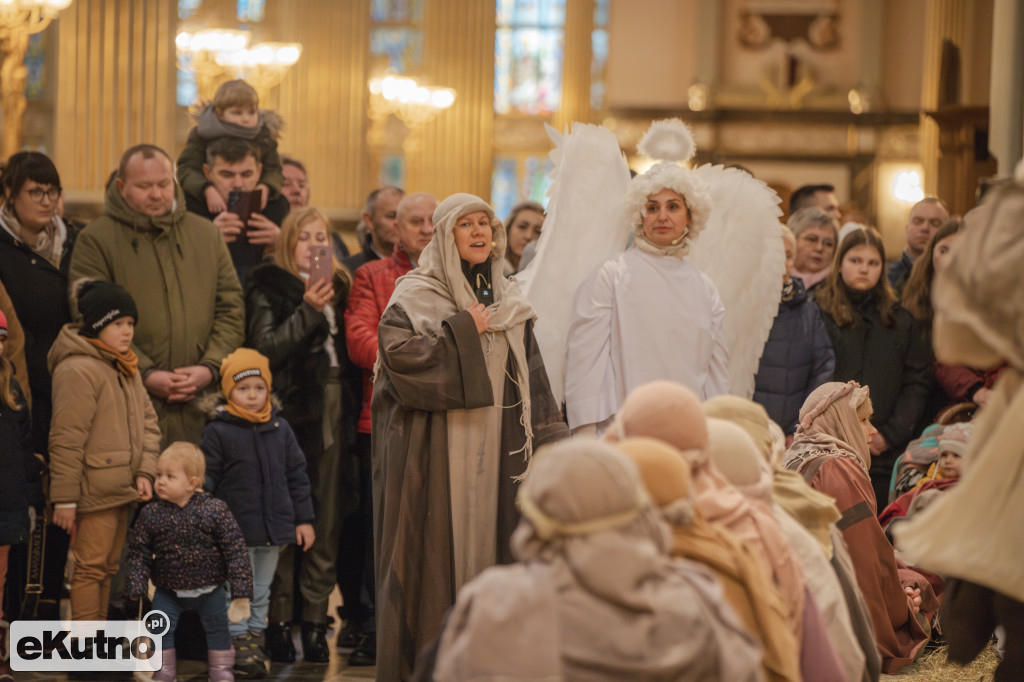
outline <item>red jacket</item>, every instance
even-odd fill
[[[370,402],[372,394],[372,369],[377,359],[379,322],[395,288],[396,279],[412,270],[412,265],[407,252],[396,247],[391,257],[367,262],[355,271],[345,316],[346,343],[350,359],[363,370],[363,391],[362,405],[358,423],[358,432],[368,434],[371,430]]]

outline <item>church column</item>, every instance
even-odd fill
[[[492,142],[494,123],[493,103],[495,16],[495,2],[479,0],[436,0],[424,3],[424,76],[430,83],[454,88],[457,92],[455,104],[432,121],[416,127],[410,134],[416,136],[410,147],[416,151],[407,156],[407,191],[428,191],[441,199],[455,192],[467,192],[489,198],[493,151]]]
[[[300,159],[306,164],[311,184],[311,203],[317,205],[361,209],[366,194],[376,186],[376,177],[371,174],[365,134],[368,125],[367,112],[369,95],[366,72],[368,56],[370,9],[367,0],[339,2],[335,0],[290,0],[268,3],[265,25],[273,28],[273,40],[298,40],[304,45],[302,56],[263,105],[277,110],[284,119],[285,127],[279,150]]]
[[[58,41],[55,148],[53,156],[65,187],[75,191],[91,191],[99,197],[109,175],[117,166],[121,153],[134,144],[145,142],[161,146],[173,155],[176,102],[176,65],[174,40],[178,5],[174,0],[79,0],[62,12],[58,23]]]
[[[960,48],[964,43],[965,14],[968,8],[967,0],[930,0],[927,5],[925,21],[924,60],[921,106],[924,111],[933,111],[940,105],[939,96],[941,73],[942,43],[946,39]],[[920,139],[922,163],[924,167],[924,188],[926,193],[935,194],[938,188],[939,134],[938,124],[922,112],[920,119]]]
[[[567,0],[563,52],[562,84],[561,103],[559,109],[552,115],[552,126],[562,132],[572,121],[589,122],[591,117],[590,96],[590,75],[592,57],[591,36],[593,30],[594,8],[594,0]]]
[[[989,150],[998,162],[998,176],[1003,177],[1012,175],[1015,166],[1024,153],[1024,75],[1020,70],[1024,60],[1024,0],[995,0],[994,7],[991,66],[989,130]]]

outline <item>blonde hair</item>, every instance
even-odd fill
[[[290,212],[286,217],[281,226],[273,256],[274,263],[294,275],[299,276],[299,272],[295,260],[295,251],[302,228],[313,222],[322,222],[329,237],[331,231],[329,222],[325,215],[314,207],[309,206]],[[333,253],[332,247],[332,276],[335,280],[340,276],[345,282],[350,287],[351,281],[346,270],[340,265]]]
[[[258,95],[255,89],[244,80],[237,79],[222,83],[216,90],[213,100],[213,106],[216,113],[221,115],[227,108],[242,106],[249,106],[258,107]]]
[[[7,407],[15,411],[21,410],[24,406],[23,401],[19,402],[15,393],[12,382],[14,369],[10,361],[6,358],[0,356],[0,398]]]
[[[200,448],[191,443],[183,441],[177,441],[168,446],[159,456],[158,461],[165,460],[181,463],[184,473],[190,478],[196,477],[201,485],[205,477],[205,457]]]
[[[781,236],[783,240],[792,250],[795,258],[797,248],[796,245],[796,238],[791,228],[784,224],[780,223]]]

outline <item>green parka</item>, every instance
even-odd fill
[[[91,222],[80,234],[71,260],[69,281],[74,282],[83,277],[113,282],[125,288],[132,296],[139,312],[133,348],[138,356],[140,374],[144,377],[152,370],[170,371],[183,366],[204,365],[210,368],[215,379],[207,390],[217,390],[220,361],[242,343],[244,338],[244,309],[240,285],[226,245],[216,227],[209,221],[186,211],[183,191],[175,186],[176,207],[167,215],[152,217],[136,212],[127,205],[112,179],[107,188],[104,215]],[[163,446],[180,439],[199,444],[205,420],[199,397],[187,403],[168,403],[153,396],[153,403],[159,415]]]

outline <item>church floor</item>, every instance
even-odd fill
[[[338,653],[334,648],[336,629],[331,629],[328,633],[328,640],[331,645],[331,661],[325,664],[308,664],[300,660],[292,664],[273,663],[268,676],[264,679],[270,681],[305,682],[346,682],[360,680],[364,681],[375,679],[375,667],[348,667],[345,656]],[[179,660],[177,664],[178,681],[183,682],[207,682],[207,667],[205,661]],[[63,682],[68,678],[62,673],[16,673],[16,682]],[[334,614],[341,602],[339,591],[334,589],[327,613]],[[302,651],[297,627],[294,639],[297,650]]]

